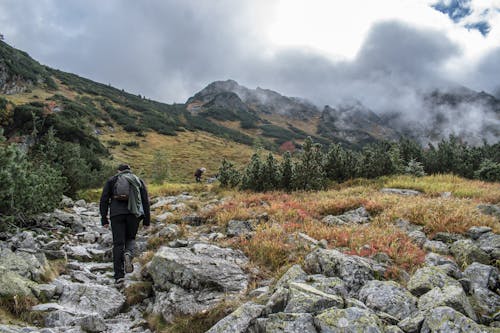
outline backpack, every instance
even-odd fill
[[[123,175],[118,175],[113,187],[113,197],[115,200],[122,201],[128,201],[129,197],[130,189],[130,184],[126,177],[121,176]]]

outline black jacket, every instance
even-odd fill
[[[110,213],[110,217],[127,214],[132,214],[128,209],[128,201],[119,201],[113,199],[113,187],[116,181],[117,175],[115,175],[107,180],[106,184],[104,186],[100,200],[100,207],[101,221],[102,225],[109,223],[107,216],[108,214],[108,208]],[[143,225],[147,226],[150,225],[150,206],[149,199],[146,186],[141,178],[141,187],[140,191],[142,204],[143,205],[144,213]]]

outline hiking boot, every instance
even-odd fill
[[[124,286],[124,282],[125,282],[124,278],[119,278],[115,280],[115,286],[118,288],[120,288]]]
[[[132,263],[132,257],[130,253],[125,253],[124,258],[124,268],[126,273],[132,273],[134,269],[134,267]]]

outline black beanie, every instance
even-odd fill
[[[120,164],[118,168],[119,171],[130,170],[130,166],[127,164]]]

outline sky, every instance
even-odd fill
[[[477,91],[500,93],[500,0],[239,0],[71,0],[0,0],[0,31],[8,44],[25,51],[41,63],[154,99],[169,103],[185,101],[212,81],[233,79],[250,88],[268,88],[289,96],[303,97],[320,106],[356,98],[377,111],[392,109],[410,110],[417,101],[419,92],[438,87],[466,86]]]

